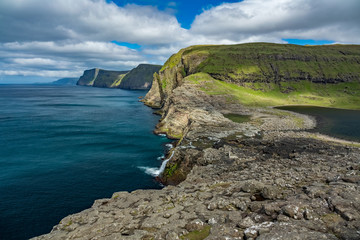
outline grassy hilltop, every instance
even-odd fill
[[[160,71],[160,75],[167,71],[174,71],[182,75],[184,81],[189,81],[200,86],[207,94],[227,94],[230,101],[239,101],[244,104],[252,106],[297,105],[312,105],[353,109],[360,109],[360,45],[354,45],[299,46],[287,44],[255,43],[246,44],[217,46],[212,45],[206,46],[194,46],[183,49],[169,58]],[[159,84],[164,92],[171,81],[167,74],[162,74],[167,77],[159,77]]]

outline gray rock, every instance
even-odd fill
[[[186,224],[185,229],[190,232],[195,231],[199,231],[201,230],[206,226],[204,222],[199,219],[197,219],[190,222],[191,223]]]
[[[238,223],[238,227],[245,229],[246,229],[256,224],[255,223],[250,217],[249,217],[247,217],[245,218]]]

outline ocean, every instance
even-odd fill
[[[64,217],[90,207],[96,199],[109,198],[115,191],[130,191],[138,189],[157,189],[162,188],[151,174],[160,168],[164,154],[169,146],[170,140],[163,136],[155,136],[152,132],[159,119],[149,107],[138,101],[138,97],[147,93],[143,91],[128,91],[124,90],[73,86],[29,85],[0,85],[0,235],[0,239],[26,239],[49,232]]]

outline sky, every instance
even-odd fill
[[[170,1],[166,0],[136,0],[132,1],[120,0],[0,0],[0,83],[26,83],[51,81],[65,77],[80,77],[84,70],[96,67],[111,70],[129,70],[141,63],[162,64],[173,54],[185,47],[198,44],[234,44],[250,42],[263,42],[304,44],[360,44],[360,0],[245,0],[241,1],[201,0]]]

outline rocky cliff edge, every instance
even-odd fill
[[[38,239],[180,239],[360,239],[360,143],[352,143],[304,131],[314,126],[314,120],[303,115],[241,103],[231,88],[225,88],[229,93],[224,95],[224,90],[209,73],[199,73],[194,70],[206,59],[206,53],[183,55],[186,49],[181,54],[173,56],[154,79],[153,86],[144,100],[148,105],[158,108],[162,118],[156,130],[178,140],[172,149],[167,153],[167,167],[160,177],[163,182],[169,185],[160,190],[138,190],[130,193],[126,192],[113,193],[112,198],[97,200],[91,208],[65,218],[49,234],[38,237]]]

